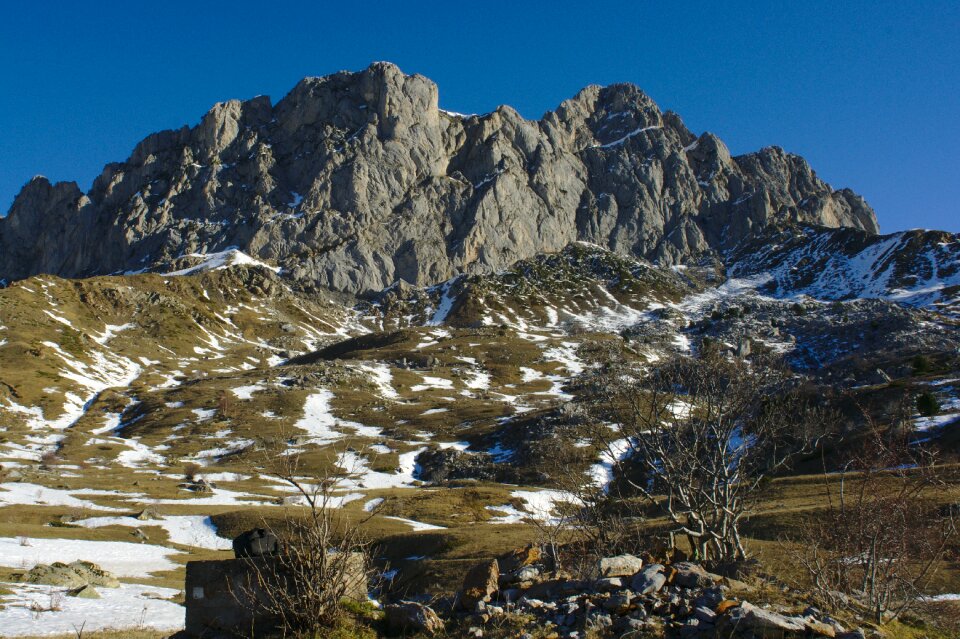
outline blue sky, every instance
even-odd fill
[[[425,74],[439,84],[441,107],[462,112],[486,112],[506,102],[528,117],[538,117],[587,84],[626,81],[638,84],[664,108],[678,111],[692,130],[718,133],[736,155],[774,144],[807,157],[820,176],[837,188],[847,186],[861,193],[876,208],[884,232],[923,226],[960,232],[960,123],[960,2],[552,2],[486,1],[481,3],[371,2],[169,2],[5,3],[0,13],[0,209],[4,214],[22,185],[37,173],[55,180],[75,180],[86,190],[105,163],[126,159],[136,142],[153,131],[195,123],[215,101],[265,94],[279,100],[301,77],[364,67],[373,60],[392,60],[405,71]]]

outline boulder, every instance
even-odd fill
[[[235,538],[232,543],[235,556],[239,558],[269,556],[280,554],[281,546],[279,539],[271,532],[261,528],[246,531]]]
[[[60,562],[56,562],[50,565],[42,564],[38,564],[25,574],[21,580],[26,583],[41,584],[69,588],[79,588],[87,585],[87,582],[76,572],[71,569],[67,565]]]
[[[631,609],[631,596],[627,593],[613,595],[603,602],[603,608],[608,611],[618,615],[623,615]]]
[[[499,579],[499,567],[497,559],[493,559],[476,565],[469,570],[465,576],[460,596],[460,605],[467,610],[473,610],[478,602],[487,602],[498,589]]]
[[[827,637],[832,639],[836,637],[836,629],[828,623],[809,617],[804,619],[803,623],[807,628],[810,634],[812,634],[816,636]]]
[[[90,599],[99,599],[101,597],[95,588],[89,584],[71,589],[66,592],[66,595],[72,597]]]
[[[542,555],[540,547],[535,545],[529,545],[522,548],[518,548],[497,558],[499,567],[502,572],[508,573],[513,572],[523,567],[533,565],[541,561]]]
[[[801,635],[807,631],[803,619],[792,617],[788,617],[779,613],[755,606],[745,601],[738,606],[729,609],[718,621],[717,627],[726,637],[730,630],[739,633],[750,632],[765,639],[781,639],[795,633]]]
[[[670,583],[685,588],[704,588],[712,586],[719,577],[710,574],[700,565],[690,562],[679,562],[671,565],[672,569]]]
[[[594,583],[594,588],[599,592],[609,592],[619,590],[623,587],[623,579],[616,577],[597,579]]]
[[[133,517],[136,519],[143,521],[161,519],[161,517],[152,507],[148,507],[136,513]]]
[[[384,608],[386,622],[391,631],[398,633],[423,633],[429,635],[433,635],[443,630],[443,623],[435,611],[428,606],[414,602],[403,602],[389,605]]]
[[[640,594],[649,594],[661,591],[667,580],[667,576],[663,574],[664,566],[660,564],[652,564],[647,566],[634,576],[631,582],[631,589]]]
[[[638,557],[628,554],[624,554],[618,556],[603,558],[598,561],[596,569],[599,577],[628,577],[633,575],[640,571],[643,567],[643,561]]]
[[[120,583],[113,574],[90,562],[82,561],[76,561],[70,564],[58,562],[49,565],[38,564],[23,576],[22,581],[28,583],[50,585],[71,589],[75,589],[89,585],[113,588],[119,587]]]
[[[86,584],[96,586],[111,588],[117,588],[120,584],[119,580],[111,573],[103,569],[96,564],[86,561],[75,561],[67,566],[81,577]]]

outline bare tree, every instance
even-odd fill
[[[356,522],[343,515],[341,496],[337,495],[337,485],[351,475],[350,469],[340,469],[313,476],[302,468],[300,454],[286,451],[269,455],[268,473],[293,488],[293,498],[285,500],[286,505],[279,520],[262,520],[264,528],[279,540],[279,551],[273,556],[248,558],[249,568],[246,581],[233,595],[240,601],[254,608],[258,617],[274,620],[285,634],[310,636],[343,623],[346,618],[346,601],[366,596],[370,563],[370,542],[361,532],[362,521]],[[366,513],[364,521],[374,514]]]
[[[883,428],[865,411],[866,427],[861,440],[848,444],[855,451],[837,473],[823,473],[828,502],[826,511],[812,512],[806,521],[794,557],[807,573],[818,596],[826,605],[866,610],[878,624],[886,618],[895,618],[918,602],[946,549],[956,539],[957,531],[953,510],[937,508],[932,498],[944,488],[945,482],[935,455],[931,451],[911,442],[909,433],[903,428]]]
[[[613,368],[602,379],[604,413],[618,424],[619,432],[612,436],[607,428],[598,429],[619,476],[639,495],[663,509],[677,533],[687,536],[694,558],[701,560],[736,561],[747,557],[740,531],[741,522],[762,481],[788,464],[797,455],[814,449],[826,428],[827,416],[802,397],[791,374],[776,362],[758,357],[749,361],[709,351],[699,358],[681,357],[656,367],[637,379]]]

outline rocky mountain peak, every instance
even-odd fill
[[[874,213],[862,198],[846,190],[834,191],[800,158],[775,147],[735,158],[713,134],[693,135],[675,113],[664,112],[634,84],[587,87],[539,120],[527,120],[509,106],[484,115],[464,116],[439,110],[437,85],[420,75],[406,75],[393,64],[378,61],[364,70],[303,79],[275,106],[266,96],[218,103],[194,126],[149,135],[126,161],[107,165],[86,196],[73,184],[28,183],[0,227],[0,278],[17,279],[40,273],[79,276],[166,267],[182,255],[220,252],[229,246],[282,267],[284,275],[302,286],[317,286],[360,295],[378,291],[401,279],[418,286],[436,284],[457,274],[498,270],[515,262],[583,239],[618,253],[673,264],[707,251],[728,249],[771,223],[800,223],[878,231]]]

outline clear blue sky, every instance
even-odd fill
[[[278,101],[301,77],[363,67],[373,60],[391,60],[407,72],[420,72],[439,83],[441,107],[462,112],[486,112],[506,102],[528,117],[538,117],[589,83],[636,82],[664,108],[678,111],[694,132],[714,131],[738,154],[775,144],[806,157],[825,181],[858,190],[876,208],[883,231],[922,227],[960,231],[960,2],[607,2],[499,2],[477,2],[155,2],[6,2],[0,13],[0,210],[4,215],[20,187],[35,173],[57,180],[76,180],[86,190],[105,162],[124,160],[138,140],[156,130],[195,123],[215,101],[266,94]]]

